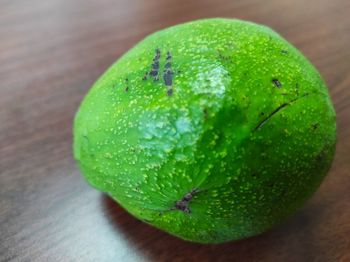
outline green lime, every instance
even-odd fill
[[[336,138],[335,113],[326,87],[318,72],[300,52],[275,32],[267,27],[249,22],[227,19],[206,19],[174,26],[148,36],[120,58],[93,86],[79,108],[74,125],[74,155],[84,176],[91,185],[108,194],[134,216],[158,228],[184,239],[202,243],[218,243],[248,237],[266,231],[296,211],[317,189],[330,167],[334,153]]]

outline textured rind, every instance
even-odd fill
[[[325,84],[318,73],[302,54],[275,32],[264,26],[238,20],[222,19],[206,19],[180,25],[160,31],[147,37],[118,60],[95,84],[83,101],[77,113],[74,125],[74,154],[83,174],[91,185],[107,193],[137,218],[186,240],[204,243],[218,243],[255,235],[265,231],[280,222],[303,204],[315,191],[328,171],[333,157],[336,139],[335,114]],[[177,202],[194,189],[199,189],[188,203],[189,213],[175,208]]]

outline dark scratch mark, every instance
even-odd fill
[[[286,107],[290,105],[296,101],[307,96],[309,96],[309,93],[305,93],[303,96],[295,98],[286,103],[284,103],[279,106],[274,110],[266,117],[261,121],[258,124],[253,130],[253,132],[260,128],[264,125],[266,124],[266,122],[281,110]]]
[[[255,127],[253,131],[255,131],[260,128],[275,114],[288,105],[290,104],[287,103],[283,103],[285,104],[282,104],[273,111],[265,118]]]

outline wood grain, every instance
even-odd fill
[[[52,0],[48,1],[30,0],[1,0],[0,5],[0,242],[0,261],[7,261],[350,261],[350,15],[350,0],[273,0],[269,1],[249,0],[245,1],[219,0],[179,0],[175,1],[157,0],[99,0]],[[204,17],[229,17],[250,20],[271,26],[301,50],[318,68],[328,84],[337,113],[338,135],[338,145],[332,169],[319,190],[303,209],[273,230],[260,236],[241,241],[218,245],[201,245],[184,242],[159,231],[134,219],[109,198],[89,187],[81,177],[72,158],[71,148],[72,140],[71,130],[74,114],[82,98],[99,75],[122,54],[149,33],[174,24]]]

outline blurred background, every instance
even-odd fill
[[[0,0],[0,261],[350,261],[350,21],[350,0],[272,0],[268,1],[250,0],[146,0],[47,0]],[[241,241],[218,245],[201,245],[184,242],[159,231],[134,219],[106,196],[89,187],[81,177],[72,158],[72,120],[81,100],[95,80],[120,56],[149,33],[178,23],[206,17],[225,17],[249,20],[272,27],[304,53],[319,70],[327,83],[337,112],[338,136],[338,145],[332,169],[319,190],[305,207],[279,227],[263,235]]]

